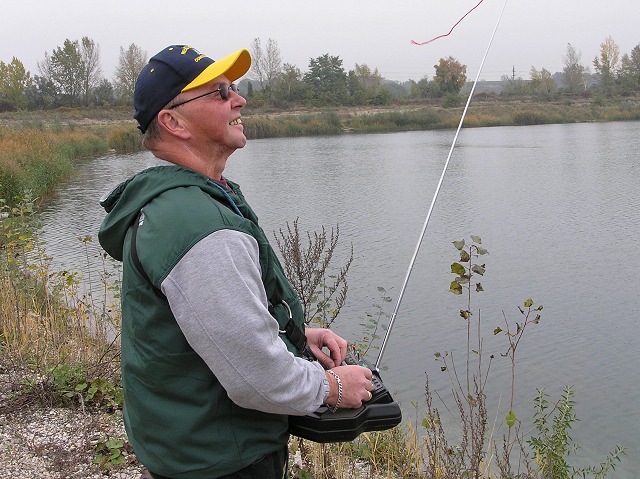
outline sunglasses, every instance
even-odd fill
[[[179,106],[183,105],[187,103],[212,94],[219,93],[222,100],[226,101],[228,98],[229,91],[233,91],[234,93],[238,92],[237,86],[233,83],[229,85],[223,84],[218,88],[212,91],[208,92],[187,100],[172,105],[167,109],[173,109]]]

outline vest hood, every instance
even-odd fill
[[[166,191],[171,189],[196,185],[213,197],[222,197],[222,193],[216,188],[208,184],[209,177],[190,169],[179,166],[157,166],[145,170],[118,185],[100,200],[100,204],[107,213],[99,229],[98,238],[101,245],[110,256],[117,260],[122,261],[123,255],[123,246],[128,229],[136,219],[141,209],[154,198]]]

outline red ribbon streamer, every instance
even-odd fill
[[[436,40],[450,35],[460,22],[481,4],[485,0],[480,0],[480,2],[471,9],[462,17],[456,22],[448,33],[441,35],[424,42],[420,42],[420,43],[413,40],[411,40],[411,44],[416,45],[425,45],[432,42]]]

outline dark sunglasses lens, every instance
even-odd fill
[[[230,90],[237,93],[237,89],[236,85],[232,83],[233,84],[227,85],[229,86],[222,84],[218,89],[219,93],[222,100],[227,100],[228,98],[228,94],[229,90]]]

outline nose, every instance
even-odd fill
[[[229,100],[233,102],[234,106],[234,107],[238,107],[240,108],[245,106],[247,102],[245,98],[239,93],[232,90],[229,90],[228,94]]]

